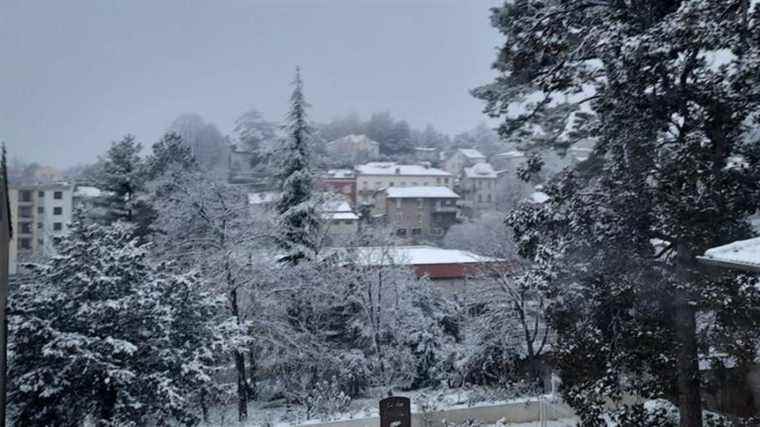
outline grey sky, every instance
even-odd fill
[[[495,73],[490,69],[500,37],[488,22],[489,8],[501,2],[497,0],[187,0],[74,0],[62,1],[0,0],[0,139],[6,141],[10,156],[61,166],[93,161],[111,142],[130,132],[146,145],[153,143],[173,119],[181,113],[196,112],[228,134],[236,115],[254,106],[268,119],[279,120],[284,114],[295,65],[301,64],[313,119],[322,121],[353,111],[365,116],[374,111],[388,110],[419,128],[429,123],[450,134],[473,127],[482,119],[482,104],[470,96],[467,90],[491,79]]]

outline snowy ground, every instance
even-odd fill
[[[490,424],[483,425],[480,427],[575,427],[578,420],[574,418],[569,418],[560,420],[552,421],[547,421],[543,426],[539,421],[528,423],[522,423],[502,424],[504,423]]]
[[[262,426],[283,427],[298,424],[317,424],[325,422],[376,417],[378,416],[378,401],[386,394],[378,390],[369,398],[352,400],[349,412],[334,414],[328,417],[317,417],[310,419],[306,419],[302,408],[297,406],[288,406],[281,402],[256,402],[249,405],[249,420],[243,424],[237,423],[237,410],[234,404],[216,409],[211,413],[209,424],[201,424],[202,427],[221,426]],[[431,390],[422,390],[410,392],[398,392],[393,395],[409,397],[412,403],[411,408],[412,413],[418,413],[426,411],[440,411],[479,407],[492,406],[536,400],[536,397],[501,398],[491,395],[489,391],[478,389],[452,389],[443,391]],[[554,421],[546,423],[546,427],[570,427],[575,425],[573,418],[562,421]],[[515,426],[520,427],[543,427],[538,423],[510,424],[500,424],[483,424],[482,427],[490,426],[497,427]]]

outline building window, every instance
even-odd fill
[[[53,210],[53,214],[56,215],[62,215],[63,211],[62,212],[62,207],[54,207]]]
[[[45,191],[38,191],[38,198],[44,198],[45,193],[43,192]]]
[[[487,197],[487,202],[490,202],[488,203],[492,202],[492,198],[491,194],[488,194]]]
[[[37,224],[37,228],[40,229],[44,228],[43,227],[43,223],[42,222],[38,222]]]
[[[21,250],[30,250],[31,248],[31,239],[27,238],[20,238],[18,241],[18,249]]]
[[[407,234],[407,230],[404,228],[398,228],[396,234],[400,237],[405,237]]]
[[[414,228],[411,230],[411,234],[415,236],[421,235],[422,233],[422,229],[420,228]]]
[[[444,180],[445,184],[447,184],[448,186],[449,182],[449,178],[444,178]]]
[[[32,216],[32,208],[29,206],[23,206],[19,207],[19,217],[24,218],[31,218]]]
[[[37,208],[37,213],[39,214],[43,214],[44,212],[44,207],[40,206],[38,207]]]
[[[55,191],[54,194],[54,199],[55,199],[59,200],[63,198],[63,192],[61,191]]]
[[[394,182],[390,182],[389,185],[391,187],[395,186],[394,185]]]
[[[37,240],[37,243],[39,247],[45,246],[44,245],[44,240],[41,238]]]
[[[53,224],[53,230],[56,231],[61,231],[62,229],[62,223],[58,222],[54,223]]]
[[[19,223],[19,233],[22,234],[31,234],[32,232],[32,223],[28,222],[23,222]]]
[[[440,184],[441,182],[441,178],[436,178],[436,184]]]
[[[31,202],[32,200],[32,191],[27,190],[23,190],[22,192],[21,190],[19,195],[22,202]]]

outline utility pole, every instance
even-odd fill
[[[9,281],[9,261],[10,241],[12,233],[12,218],[10,209],[8,187],[6,153],[5,147],[3,144],[2,151],[0,178],[3,180],[0,183],[0,421],[2,421],[2,425],[6,425],[7,370],[7,305]]]

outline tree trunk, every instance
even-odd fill
[[[695,310],[688,302],[688,298],[684,295],[680,295],[675,315],[676,321],[675,329],[679,343],[677,357],[677,377],[678,401],[681,415],[680,420],[680,427],[702,427],[702,409],[700,389],[700,374],[698,364],[698,356],[696,332]]]
[[[208,408],[206,400],[206,390],[205,388],[201,390],[200,395],[200,404],[202,412],[202,419],[204,423],[208,423],[209,421],[208,412]]]
[[[237,383],[238,405],[239,421],[242,422],[247,420],[248,415],[247,411],[248,397],[248,386],[246,380],[244,355],[240,351],[235,351],[234,356],[237,373]]]
[[[680,413],[680,427],[702,427],[702,407],[700,387],[700,375],[698,363],[698,354],[696,320],[696,308],[692,303],[688,291],[684,289],[676,289],[675,323],[674,328],[678,344],[677,351],[677,380],[678,402]],[[688,247],[682,242],[677,245],[676,259],[677,263],[677,277],[682,285],[689,285],[693,280],[694,259]]]
[[[234,360],[237,373],[238,414],[240,423],[247,420],[248,415],[247,411],[248,399],[248,385],[246,379],[245,360],[244,356],[239,350],[235,350],[234,355]],[[233,315],[239,323],[240,322],[238,302],[237,294],[237,290],[233,288],[230,292],[230,307]]]
[[[96,423],[96,427],[104,427],[113,425],[114,410],[116,405],[117,395],[116,389],[112,385],[105,384],[101,392],[101,404],[99,418]]]
[[[249,350],[249,396],[248,394],[249,399],[253,400],[257,400],[257,394],[256,371],[257,368],[256,363],[256,358],[253,346],[251,346]]]

